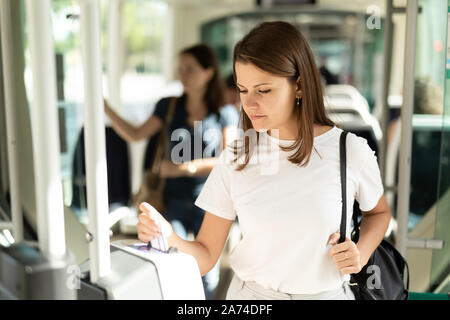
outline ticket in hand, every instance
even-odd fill
[[[167,252],[169,248],[168,249],[168,245],[167,238],[166,238],[163,233],[161,236],[150,241],[150,243],[149,248],[150,246],[153,248],[163,251]],[[162,226],[160,218],[160,216],[156,214],[151,213],[151,217],[155,222],[157,224],[159,229],[162,230]]]

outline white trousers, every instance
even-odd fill
[[[226,299],[229,300],[355,300],[355,297],[347,282],[343,283],[342,287],[336,290],[323,292],[318,294],[289,294],[267,289],[252,281],[243,281],[234,275],[227,292]]]

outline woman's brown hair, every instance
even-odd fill
[[[262,70],[277,76],[287,77],[294,84],[299,78],[302,95],[299,105],[292,100],[298,123],[298,137],[294,144],[286,147],[280,146],[283,151],[297,150],[287,158],[292,163],[305,167],[309,161],[313,147],[314,131],[314,124],[330,126],[336,125],[326,115],[324,104],[322,87],[318,70],[311,50],[307,42],[299,30],[289,23],[279,21],[263,23],[254,28],[235,45],[233,57],[233,68],[236,80],[235,62],[250,63]],[[251,121],[241,107],[240,121],[244,132],[253,128]],[[242,170],[249,163],[249,143],[245,140],[245,162],[237,167],[238,171]],[[238,154],[237,139],[234,145],[234,155]],[[238,160],[239,156],[234,159],[234,163]],[[257,133],[257,141],[259,141],[259,133]]]
[[[216,56],[213,50],[208,46],[204,44],[199,44],[185,49],[181,51],[180,55],[188,54],[195,58],[195,59],[200,65],[204,69],[212,68],[214,72],[214,75],[208,83],[206,93],[205,91],[204,101],[208,109],[208,113],[218,113],[219,108],[224,105],[225,100],[224,93],[224,87],[222,79],[220,73]]]

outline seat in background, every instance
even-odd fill
[[[105,127],[106,152],[107,168],[108,190],[108,201],[109,205],[115,204],[127,206],[131,199],[130,167],[128,145],[111,127]],[[70,207],[78,209],[86,209],[86,180],[85,157],[84,132],[84,128],[82,128],[77,141],[73,158],[72,171],[73,176],[72,181],[73,198]]]

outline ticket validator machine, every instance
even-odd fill
[[[109,275],[101,279],[95,284],[91,283],[89,277],[89,261],[81,265],[81,285],[78,295],[78,299],[126,299],[139,300],[143,299],[156,300],[164,299],[175,300],[205,300],[202,281],[196,260],[192,256],[179,252],[172,248],[166,251],[155,248],[148,248],[147,244],[141,243],[136,240],[121,240],[111,243],[111,271]]]

